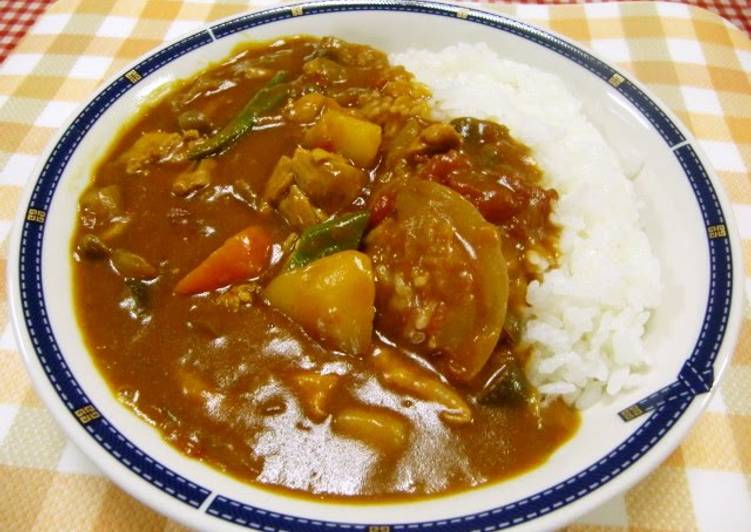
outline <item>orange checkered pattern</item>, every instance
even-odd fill
[[[622,67],[651,88],[691,129],[718,173],[730,197],[743,239],[747,287],[751,288],[751,81],[751,42],[743,32],[712,13],[687,5],[659,2],[624,2],[553,6],[492,4],[486,7],[562,33]],[[76,106],[88,99],[105,78],[153,47],[218,18],[267,5],[271,2],[212,4],[194,2],[126,0],[60,0],[45,12],[0,68],[0,240],[6,239],[21,193],[43,149]],[[138,503],[109,482],[61,433],[32,390],[15,347],[8,322],[8,310],[4,289],[0,296],[0,530],[176,530],[180,527]],[[618,530],[749,530],[751,522],[751,323],[747,318],[732,364],[711,405],[679,449],[659,468],[633,489],[579,520],[570,531]],[[7,244],[0,249],[0,283],[5,283]]]

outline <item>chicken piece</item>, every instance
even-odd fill
[[[417,139],[414,140],[407,149],[407,156],[413,156],[419,154],[432,154],[445,152],[451,149],[458,148],[461,144],[462,138],[459,134],[451,125],[443,123],[436,123],[430,125],[421,131]]]
[[[108,225],[123,215],[123,202],[121,188],[117,185],[110,185],[102,187],[91,187],[80,197],[79,204],[81,221],[84,226],[91,229]]]
[[[298,186],[316,206],[328,213],[333,213],[351,204],[354,199],[360,194],[368,179],[365,173],[351,165],[340,155],[317,148],[310,151],[299,147],[295,152],[291,161],[291,166],[295,181]]]
[[[439,377],[431,374],[392,349],[385,346],[379,346],[373,350],[371,361],[380,374],[380,379],[388,386],[421,399],[434,402],[446,408],[439,415],[447,423],[459,425],[470,423],[473,418],[470,406],[453,387],[441,381]]]
[[[342,83],[347,81],[347,71],[342,65],[328,58],[319,56],[305,63],[303,67],[304,73],[310,77],[321,81],[326,84]]]
[[[183,137],[178,133],[169,133],[161,131],[156,131],[143,134],[128,150],[126,150],[119,158],[125,162],[127,174],[133,174],[147,172],[150,165],[167,161],[176,161],[183,160],[184,156],[178,154],[178,150],[183,144]]]
[[[299,147],[291,158],[284,156],[279,160],[264,189],[263,199],[276,206],[288,222],[294,227],[302,229],[325,219],[327,214],[332,214],[351,204],[356,197],[360,194],[368,179],[366,174],[353,166],[342,156],[319,149],[307,150]]]
[[[210,132],[212,129],[212,125],[209,119],[203,112],[196,110],[188,110],[181,113],[178,117],[178,126],[185,132],[191,131],[202,132]]]
[[[447,151],[451,149],[459,147],[463,139],[456,130],[451,125],[443,123],[437,123],[429,126],[420,133],[420,139],[428,146],[437,151]]]
[[[110,242],[123,234],[130,224],[131,218],[128,216],[120,216],[111,220],[109,224],[100,234],[101,239],[104,241]]]
[[[424,127],[424,121],[413,117],[408,119],[400,129],[393,136],[385,153],[385,157],[383,162],[383,166],[388,169],[392,169],[401,164],[404,164],[409,151],[412,146],[419,141],[419,136]]]
[[[282,156],[277,163],[269,179],[266,184],[263,194],[263,199],[274,205],[278,203],[286,194],[294,181],[294,177],[292,171],[291,159],[287,156]]]
[[[112,264],[118,273],[123,277],[133,279],[152,279],[158,275],[158,269],[152,265],[144,258],[130,251],[118,248],[113,251],[110,258]]]
[[[325,214],[319,209],[313,206],[308,198],[297,186],[293,184],[289,188],[287,195],[278,203],[278,210],[291,226],[300,229],[316,224],[322,221],[326,218]]]
[[[233,196],[237,199],[245,203],[259,214],[269,214],[272,209],[268,201],[264,199],[261,195],[257,193],[248,181],[242,178],[234,180],[232,186],[233,192]]]
[[[231,71],[234,76],[240,77],[251,80],[267,79],[274,75],[274,70],[269,69],[267,65],[263,65],[258,59],[260,58],[251,58],[245,60],[239,61],[231,66]]]
[[[172,192],[177,195],[182,196],[188,196],[193,192],[201,189],[207,186],[211,183],[211,175],[216,166],[216,161],[209,159],[204,159],[199,162],[197,166],[191,170],[179,174],[175,179],[172,186]]]
[[[204,99],[208,96],[213,96],[219,93],[230,89],[236,86],[236,82],[220,77],[215,77],[199,76],[192,81],[184,89],[179,91],[169,103],[174,112],[180,112],[191,103],[200,99]]]
[[[321,422],[329,415],[328,406],[329,401],[341,377],[336,374],[323,374],[313,371],[304,371],[292,375],[291,382],[294,388],[297,393],[297,397],[306,415],[315,422]]]
[[[91,187],[84,192],[79,201],[79,218],[83,227],[97,232],[96,237],[103,242],[109,242],[123,234],[129,225],[130,219],[125,213],[121,189],[117,184],[100,187]]]
[[[365,406],[354,406],[343,409],[335,415],[332,424],[332,428],[335,432],[352,439],[358,440],[376,449],[389,454],[402,451],[409,441],[409,423],[405,418],[395,412],[381,407]]]

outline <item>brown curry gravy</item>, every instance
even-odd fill
[[[322,45],[319,39],[298,37],[243,48],[227,60],[178,85],[162,99],[139,113],[124,129],[95,169],[91,187],[118,186],[128,224],[106,243],[138,254],[160,270],[157,279],[140,284],[140,302],[107,260],[87,260],[76,248],[82,236],[102,229],[83,215],[73,239],[75,302],[78,320],[94,361],[117,397],[159,432],[175,448],[241,480],[300,495],[357,502],[398,500],[456,492],[521,473],[543,463],[578,428],[578,415],[558,400],[536,411],[527,404],[482,404],[476,400],[477,382],[454,386],[472,406],[473,422],[459,427],[442,422],[437,404],[401,394],[381,384],[367,358],[327,351],[288,317],[258,299],[239,308],[217,302],[225,290],[189,297],[172,293],[177,280],[232,235],[251,224],[270,220],[250,206],[281,156],[291,154],[302,139],[302,128],[276,114],[217,157],[210,186],[186,198],[172,193],[173,177],[192,163],[151,164],[146,172],[126,175],[122,156],[145,131],[179,131],[176,117],[187,109],[199,109],[217,126],[230,120],[267,78],[254,79],[254,68],[286,69],[295,77],[301,74],[307,59]],[[537,275],[521,257],[531,247],[554,262],[557,230],[548,218],[556,194],[540,187],[541,173],[529,159],[529,150],[512,139],[504,128],[491,128],[493,138],[483,145],[417,159],[398,169],[386,167],[386,154],[370,173],[370,183],[349,209],[368,207],[400,175],[417,176],[475,191],[476,206],[500,228],[511,279],[507,325],[491,365],[510,355],[523,363],[525,352],[513,343],[519,331],[527,282]],[[318,423],[306,417],[293,390],[286,384],[289,373],[312,368],[342,374],[342,383],[329,407],[333,412],[354,402],[384,406],[408,420],[410,433],[408,448],[392,454],[333,432],[330,417]],[[328,85],[318,78],[317,89],[350,108],[366,100],[364,93],[382,89],[386,80],[407,75],[399,68],[384,67],[385,56],[367,47],[352,47],[352,54],[363,58],[359,67],[344,66],[347,80]],[[410,115],[389,117],[383,125],[385,150],[389,150]],[[511,200],[482,206],[482,197],[490,204],[497,186],[476,177],[491,173],[504,192],[515,191]],[[482,172],[462,175],[463,159],[483,157]],[[280,218],[272,214],[280,243],[293,230]],[[372,57],[381,62],[379,68],[366,68]],[[388,341],[375,332],[374,342]],[[401,352],[410,353],[409,346],[397,346]]]

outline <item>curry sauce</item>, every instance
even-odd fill
[[[549,218],[558,195],[543,186],[543,176],[526,147],[514,140],[504,126],[467,117],[441,123],[431,116],[429,90],[376,49],[331,38],[291,37],[238,49],[230,58],[180,83],[126,126],[97,166],[90,185],[80,198],[78,227],[73,238],[75,304],[80,325],[94,361],[117,397],[180,451],[244,481],[305,496],[363,502],[446,494],[503,479],[537,466],[576,431],[579,415],[560,401],[543,401],[523,375],[528,349],[521,342],[527,283],[540,277],[539,263],[555,264],[558,230]]]

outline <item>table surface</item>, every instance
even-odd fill
[[[745,33],[709,11],[675,3],[620,3],[554,6],[496,4],[483,6],[559,32],[598,52],[649,86],[691,129],[717,171],[732,202],[743,241],[747,287],[751,287],[751,187],[748,172],[751,162],[751,43]],[[61,0],[45,8],[46,2],[31,2],[34,26],[0,66],[0,240],[6,240],[22,189],[43,149],[66,119],[105,79],[149,49],[211,20],[267,5],[275,1],[223,3],[122,0]],[[0,294],[0,495],[0,530],[174,530],[180,527],[137,502],[114,486],[61,433],[31,388],[11,334],[5,289]],[[569,530],[751,530],[751,321],[746,319],[733,361],[714,399],[682,445],[655,471],[635,487],[577,521]],[[5,284],[6,242],[0,250],[0,283]],[[0,19],[7,19],[4,3],[0,2]],[[718,0],[717,4],[733,5],[730,0]]]
[[[0,0],[0,64],[3,61],[37,19],[54,0]],[[667,0],[667,1],[687,4],[707,9],[723,17],[751,35],[751,7],[748,0]],[[517,0],[516,3],[523,4],[546,4],[550,5],[571,4],[603,1],[601,0]],[[506,0],[497,0],[501,2],[511,3]]]
[[[55,0],[0,0],[0,65],[7,56],[45,10]],[[751,36],[751,6],[748,0],[665,0],[669,2],[681,3],[706,9],[721,16],[739,28],[743,29]],[[562,5],[584,3],[598,3],[604,0],[517,0],[512,3],[524,4]],[[511,3],[507,0],[497,0],[497,2]],[[627,1],[625,0],[611,0],[615,1]]]

